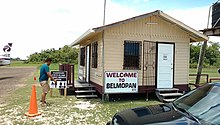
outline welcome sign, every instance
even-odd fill
[[[105,72],[105,93],[137,93],[138,91],[138,73],[136,72]]]

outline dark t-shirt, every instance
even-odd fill
[[[48,81],[48,77],[47,72],[49,72],[49,66],[47,64],[43,64],[41,68],[40,69],[40,75],[39,79],[40,83],[42,81]]]

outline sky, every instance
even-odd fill
[[[91,28],[97,27],[103,25],[103,18],[104,0],[0,0],[0,54],[4,54],[1,48],[9,42],[13,43],[11,54],[11,58],[17,58],[26,59],[30,54],[44,50],[53,48],[57,49],[70,44],[86,31]],[[201,30],[207,28],[209,7],[218,0],[146,0],[106,0],[106,20],[105,24],[111,23],[132,17],[157,10],[161,10],[165,13],[193,28],[197,30]],[[209,39],[212,41],[220,42],[219,37],[213,37]]]

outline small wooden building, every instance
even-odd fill
[[[190,47],[190,42],[207,41],[208,37],[193,29],[159,10],[153,12],[141,15],[121,21],[107,25],[91,29],[88,30],[72,43],[71,46],[79,45],[80,47],[78,72],[80,80],[84,80],[94,85],[99,93],[105,95],[105,94],[130,93],[145,93],[152,92],[157,88],[178,88],[182,91],[187,91],[189,80],[189,69]]]

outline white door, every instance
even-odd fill
[[[87,82],[91,81],[89,80],[90,76],[89,78],[90,74],[90,46],[87,46],[86,49],[86,82]]]
[[[174,53],[173,54],[174,50],[174,44],[160,44],[159,42],[158,46],[157,67],[157,88],[173,88],[173,72],[174,68],[173,63],[174,63],[173,59]]]

